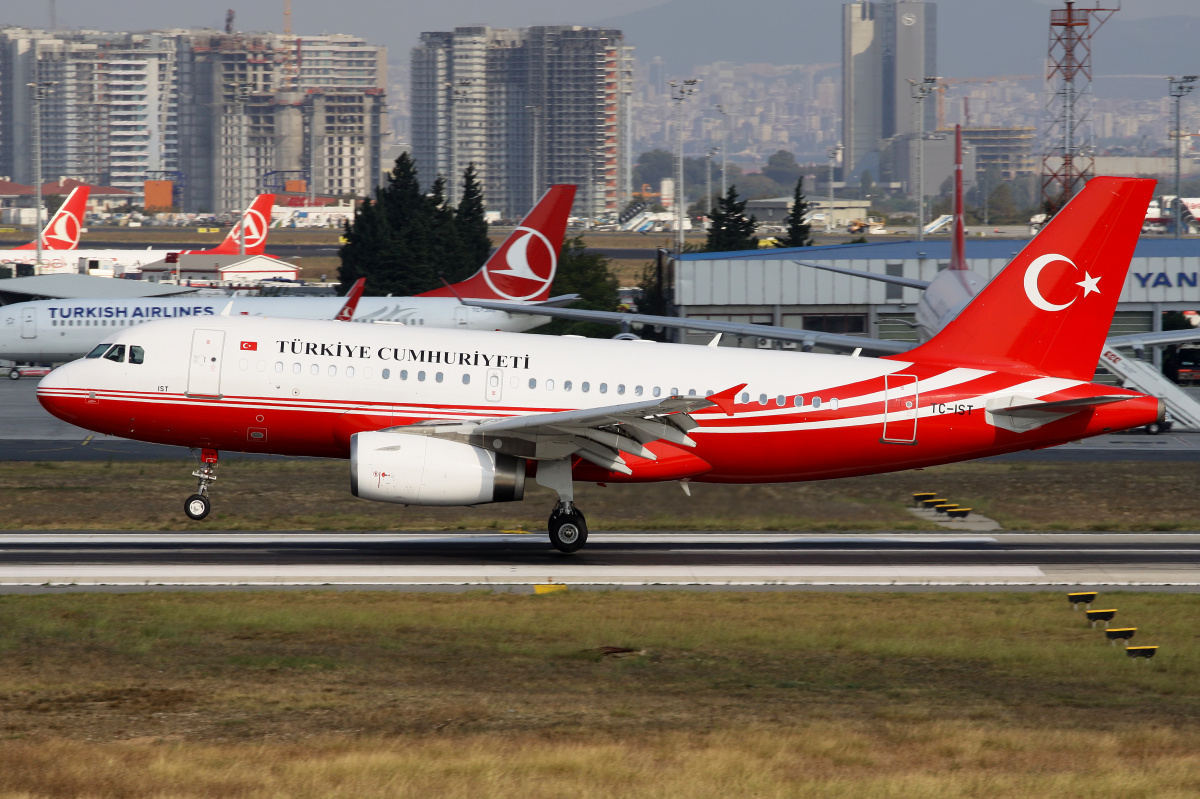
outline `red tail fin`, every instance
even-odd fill
[[[242,227],[245,226],[245,253],[249,255],[264,254],[267,236],[272,219],[271,212],[275,199],[275,194],[259,194],[244,213],[240,221],[235,225],[222,243],[215,248],[202,251],[192,251],[188,254],[214,255],[219,254],[240,254]]]
[[[547,299],[556,273],[558,256],[562,247],[566,226],[576,191],[574,185],[555,185],[550,187],[541,199],[477,273],[454,286],[461,297],[471,299],[492,299],[526,301],[539,301]],[[455,292],[444,286],[418,296],[454,296]]]
[[[339,321],[352,321],[358,303],[365,289],[366,278],[358,278],[346,295],[346,302],[333,319]]]
[[[77,248],[81,234],[86,206],[90,190],[90,186],[80,185],[74,188],[41,232],[42,246],[44,250],[73,250]],[[36,241],[13,249],[28,250],[36,249]]]
[[[1032,369],[1043,374],[1080,380],[1091,380],[1121,292],[1155,184],[1154,180],[1096,177],[933,339],[897,359],[1013,370]]]

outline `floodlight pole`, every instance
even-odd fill
[[[54,82],[45,81],[27,84],[32,90],[33,109],[34,159],[34,180],[36,189],[35,224],[36,257],[35,274],[40,274],[43,266],[43,242],[42,238],[43,222],[43,170],[41,104],[49,94]]]
[[[916,184],[918,204],[918,212],[916,237],[918,241],[922,241],[924,236],[924,216],[925,203],[923,181],[923,161],[924,123],[923,102],[935,89],[938,78],[934,77],[926,77],[921,81],[908,79],[912,97],[916,103],[917,131]]]
[[[1194,84],[1200,77],[1195,75],[1178,78],[1172,77],[1168,78],[1169,84],[1169,95],[1173,98],[1175,115],[1175,127],[1174,131],[1175,143],[1174,186],[1175,197],[1174,202],[1174,238],[1180,239],[1183,221],[1183,202],[1181,196],[1181,167],[1183,134],[1181,120],[1181,99],[1195,88]]]
[[[842,145],[838,144],[829,147],[827,151],[830,159],[829,168],[828,184],[829,198],[829,208],[826,218],[826,233],[832,233],[835,195],[834,176],[838,156],[842,149]]]
[[[677,139],[676,199],[677,254],[682,254],[685,246],[684,222],[686,218],[686,205],[684,189],[684,172],[682,107],[684,101],[694,93],[699,79],[687,79],[680,82],[670,80],[671,99],[675,107],[675,115]]]
[[[720,152],[721,152],[721,165],[720,169],[721,177],[721,191],[720,196],[725,197],[727,190],[727,163],[726,158],[728,139],[728,123],[729,125],[728,113],[722,104],[718,104],[713,107],[722,115],[722,136]]]

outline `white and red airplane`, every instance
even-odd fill
[[[78,244],[83,223],[90,187],[76,185],[40,233],[43,252],[43,262],[61,260],[62,251],[74,250]],[[0,264],[33,263],[38,242],[34,241],[6,250],[0,250]]]
[[[1047,446],[1151,423],[1164,414],[1159,399],[1090,381],[1126,275],[1154,181],[1103,177],[1092,180],[1045,229],[938,334],[911,352],[880,358],[364,325],[233,316],[179,319],[113,332],[85,358],[52,371],[39,385],[38,399],[55,417],[98,433],[202,449],[198,491],[184,503],[187,515],[198,520],[210,512],[208,493],[220,449],[350,459],[351,492],[364,499],[418,505],[470,505],[521,499],[528,476],[559,495],[548,524],[551,544],[561,551],[575,551],[587,540],[586,520],[573,503],[573,480],[613,483],[678,480],[726,483],[805,481],[909,469]]]
[[[534,208],[474,275],[450,288],[442,288],[414,297],[364,297],[353,321],[481,330],[526,331],[547,323],[548,319],[512,310],[570,301],[573,297],[549,298],[575,190],[573,185],[552,186]],[[44,300],[11,304],[0,308],[0,358],[21,362],[56,363],[83,357],[115,330],[170,317],[213,318],[229,305],[229,297],[184,296],[149,298]],[[237,297],[232,300],[231,314],[327,320],[333,319],[344,301],[336,297]],[[464,306],[456,297],[487,298],[513,303],[505,310],[491,310]]]
[[[119,275],[177,255],[233,255],[242,254],[253,255],[264,254],[275,194],[259,194],[223,241],[214,248],[202,250],[126,249],[77,249],[82,221],[82,212],[76,217],[66,217],[59,223],[64,234],[59,241],[70,243],[70,247],[60,247],[48,257],[43,258],[43,273],[77,272],[81,259],[86,260],[88,271],[93,274]],[[27,253],[21,262],[30,262]],[[242,236],[243,227],[245,231],[244,250]],[[53,220],[47,229],[55,229]]]

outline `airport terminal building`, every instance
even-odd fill
[[[928,281],[950,264],[950,240],[937,240],[867,243],[788,249],[764,249],[744,252],[685,254],[668,262],[666,280],[676,314],[686,317],[759,324],[898,340],[917,340],[912,324],[921,290],[798,265],[796,259],[861,271]],[[1141,239],[1114,318],[1112,335],[1161,330],[1164,311],[1200,310],[1200,239]],[[968,268],[990,280],[1028,243],[1019,240],[977,239],[966,242]],[[722,345],[764,348],[798,346],[765,339],[722,340]],[[698,343],[712,339],[712,334],[688,331],[683,340]]]

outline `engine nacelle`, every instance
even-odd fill
[[[354,496],[370,500],[416,505],[458,506],[521,500],[523,496],[526,464],[524,459],[497,453],[467,444],[433,437],[400,433],[362,432],[351,436],[351,490]]]

